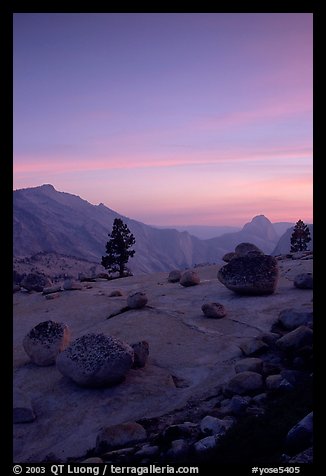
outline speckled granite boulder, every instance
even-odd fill
[[[273,257],[268,255],[258,256],[249,256],[248,255],[234,258],[227,264],[220,268],[217,276],[220,282],[233,291],[239,294],[252,295],[265,295],[272,294],[275,290],[278,280],[279,274],[277,260]]]
[[[25,351],[30,358],[32,362],[40,366],[46,366],[54,364],[57,356],[61,352],[69,345],[70,337],[70,332],[68,327],[66,324],[49,320],[40,323],[36,326],[27,334],[23,340],[23,346]]]
[[[111,385],[121,382],[132,365],[134,360],[134,351],[128,344],[113,337],[102,334],[94,334],[90,333],[78,338],[63,352],[58,357],[56,362],[58,370],[65,376],[69,377],[76,383],[81,386],[92,387],[99,387]]]

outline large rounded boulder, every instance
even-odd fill
[[[116,384],[123,381],[128,370],[132,367],[134,359],[134,351],[129,344],[107,335],[90,333],[76,339],[63,353],[59,354],[56,362],[58,370],[65,376],[71,378],[77,385],[88,387],[101,387]]]
[[[278,280],[279,273],[277,261],[274,257],[268,255],[256,256],[249,256],[247,255],[234,258],[227,264],[220,268],[217,276],[220,282],[226,286],[229,289],[239,294],[250,295],[266,295],[271,294],[275,291]]]
[[[30,330],[30,332],[23,338],[23,346],[25,351],[33,363],[40,366],[46,366],[54,364],[58,354],[64,350],[69,345],[70,337],[70,332],[68,327],[66,324],[49,320],[40,323]]]

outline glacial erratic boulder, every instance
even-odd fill
[[[194,271],[188,270],[183,273],[180,280],[180,284],[185,287],[189,287],[191,286],[198,285],[200,282],[200,278],[198,274]]]
[[[227,264],[220,268],[217,276],[220,282],[228,288],[236,293],[244,295],[266,295],[274,293],[278,281],[279,271],[277,261],[274,257],[267,255],[261,256],[241,256],[234,258]]]
[[[71,378],[77,385],[88,387],[101,387],[116,384],[122,381],[128,371],[132,367],[134,360],[134,352],[130,345],[113,337],[102,334],[88,333],[77,339],[63,352],[59,354],[56,362],[58,370],[65,376]]]
[[[23,339],[23,346],[25,351],[33,363],[40,366],[46,366],[54,364],[59,353],[65,350],[65,348],[69,345],[70,339],[70,331],[67,325],[61,322],[57,322],[49,320],[40,323],[33,328],[31,330]]]

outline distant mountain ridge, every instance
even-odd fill
[[[25,257],[41,252],[62,254],[99,263],[105,251],[105,246],[115,218],[122,218],[136,238],[135,255],[128,264],[133,273],[144,273],[160,271],[168,271],[175,268],[183,269],[202,263],[219,263],[226,252],[233,251],[236,245],[245,241],[252,242],[268,254],[275,249],[279,238],[271,222],[262,215],[256,216],[239,231],[228,233],[218,237],[202,240],[184,231],[180,232],[174,229],[158,229],[121,215],[102,204],[94,205],[76,195],[57,191],[50,183],[37,187],[17,190],[13,192],[13,208],[14,242],[13,251],[15,257]]]

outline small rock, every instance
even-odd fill
[[[121,291],[119,290],[113,290],[109,295],[109,297],[119,297],[123,295]]]
[[[171,442],[171,447],[167,452],[167,456],[174,459],[174,458],[178,459],[187,456],[190,450],[190,447],[186,440],[180,439],[179,439]]]
[[[290,455],[294,455],[307,448],[311,447],[313,438],[313,411],[307,415],[294,426],[288,433],[286,439],[286,447],[287,451]]]
[[[145,293],[141,292],[136,292],[129,294],[129,295],[127,299],[127,304],[129,308],[134,309],[138,309],[142,308],[147,304],[148,300],[148,299]]]
[[[205,453],[215,448],[217,445],[218,440],[216,436],[209,436],[197,441],[194,445],[194,449],[196,453],[200,455],[201,454]]]
[[[235,369],[236,373],[239,373],[245,371],[251,371],[259,373],[262,373],[263,366],[263,362],[261,359],[252,357],[253,358],[248,357],[250,358],[245,358],[238,361],[235,365]]]
[[[104,428],[98,435],[96,439],[96,451],[98,454],[125,446],[132,445],[143,442],[147,437],[146,431],[143,426],[135,422],[128,422],[115,425]]]
[[[54,293],[46,294],[45,297],[47,300],[52,300],[60,297],[60,293],[56,292],[58,293]]]
[[[302,325],[310,325],[313,320],[313,312],[302,311],[291,308],[289,309],[285,309],[280,312],[278,320],[283,327],[288,330],[292,330]]]
[[[183,422],[185,423],[174,424],[176,425],[171,425],[166,428],[163,433],[163,438],[170,441],[175,439],[179,439],[183,437],[187,437],[191,436],[199,431],[198,429],[198,425],[194,423],[190,422]]]
[[[46,295],[54,293],[57,293],[62,291],[62,289],[60,285],[56,285],[58,286],[52,286],[43,288],[43,290],[42,294]]]
[[[313,462],[313,447],[310,447],[294,456],[288,460],[288,463],[293,464],[312,464]]]
[[[253,402],[259,405],[263,404],[267,401],[267,397],[268,398],[266,393],[263,393],[256,395],[252,397]]]
[[[296,288],[303,289],[313,289],[313,277],[312,273],[303,273],[295,276],[294,281],[294,285]]]
[[[31,330],[23,339],[23,346],[25,351],[33,363],[40,366],[46,366],[54,364],[58,355],[69,345],[70,337],[70,330],[66,324],[49,320],[49,321],[42,322],[33,328]]]
[[[242,395],[253,395],[261,392],[264,386],[262,376],[258,373],[250,371],[246,371],[237,374],[232,378],[231,378],[226,387],[226,390],[228,393]]]
[[[311,345],[313,341],[313,331],[305,326],[300,326],[295,329],[277,340],[276,344],[281,350],[292,351],[296,350],[306,345]]]
[[[270,362],[264,361],[263,363],[263,367],[262,374],[265,376],[278,374],[280,371],[281,365],[274,362]]]
[[[36,418],[31,402],[27,396],[19,390],[15,389],[13,393],[13,423],[26,423],[33,422]]]
[[[96,278],[95,276],[87,275],[83,273],[79,273],[78,278],[80,282],[96,282]]]
[[[119,383],[124,379],[127,372],[132,366],[134,358],[134,351],[128,344],[113,337],[102,334],[95,334],[89,333],[77,339],[63,352],[58,355],[56,362],[58,370],[65,376],[70,378],[79,385],[89,387],[99,387],[111,385]]]
[[[145,366],[148,359],[149,353],[149,345],[147,341],[140,341],[140,342],[132,344],[131,345],[131,346],[134,351],[134,362],[132,367],[135,368],[141,368]]]
[[[237,416],[244,414],[246,409],[249,404],[250,400],[250,398],[246,397],[242,397],[238,395],[234,395],[230,400],[229,409],[231,413]]]
[[[13,284],[13,293],[19,292],[21,288],[20,285],[16,284]]]
[[[200,278],[198,274],[194,271],[192,271],[188,270],[183,273],[180,280],[180,284],[185,287],[189,287],[191,286],[198,285],[200,282]]]
[[[142,448],[135,453],[135,457],[138,458],[151,457],[156,456],[159,454],[160,448],[157,446],[152,446],[149,444],[145,444]]]
[[[222,318],[226,316],[226,311],[223,305],[219,303],[217,303],[211,302],[213,303],[209,303],[203,304],[201,308],[205,316],[209,318]]]
[[[169,273],[168,278],[168,282],[175,283],[175,282],[179,282],[181,278],[182,272],[178,270],[173,270]]]
[[[269,346],[259,338],[255,338],[248,341],[243,344],[240,344],[240,347],[244,355],[248,356],[255,355],[259,355],[268,350]]]
[[[232,426],[232,421],[228,419],[224,420],[207,415],[201,420],[200,427],[202,433],[210,435],[220,435],[225,434],[228,429]]]
[[[280,337],[280,335],[276,333],[272,332],[266,332],[260,335],[260,339],[269,346],[272,346]]]
[[[65,280],[63,286],[64,290],[82,290],[83,288],[82,284],[79,282],[70,279],[66,279],[68,280]]]
[[[279,388],[283,378],[280,374],[276,374],[278,375],[269,375],[266,379],[265,383],[267,391],[268,390],[275,390]]]

